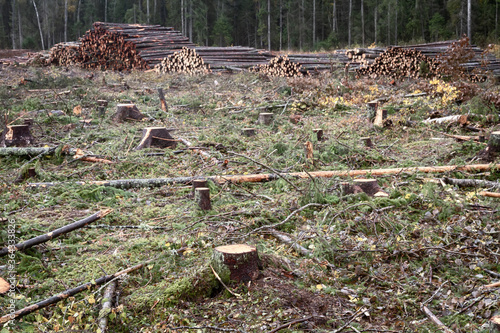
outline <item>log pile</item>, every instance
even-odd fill
[[[77,64],[78,60],[81,58],[80,53],[81,43],[77,42],[68,42],[66,43],[62,42],[54,45],[49,51],[49,56],[46,61],[46,65],[66,66],[71,65]]]
[[[412,49],[394,48],[389,48],[378,57],[374,61],[371,65],[359,67],[356,71],[357,76],[366,75],[373,77],[382,76],[388,76],[395,79],[405,77],[415,78],[428,75],[433,75],[437,74],[437,62],[421,53],[420,51]]]
[[[165,73],[174,72],[192,74],[206,74],[210,72],[209,66],[205,64],[203,59],[197,54],[195,49],[190,49],[184,46],[181,51],[175,52],[171,55],[163,59],[160,63],[155,66],[156,73]]]
[[[108,69],[115,70],[138,69],[146,69],[151,68],[147,59],[158,57],[164,58],[169,51],[174,52],[179,50],[186,46],[194,46],[188,39],[179,32],[170,27],[164,27],[156,25],[122,24],[96,22],[91,30],[87,31],[85,35],[80,39],[81,46],[79,63],[85,68],[95,68],[104,70]]]
[[[282,77],[290,77],[301,76],[302,74],[300,65],[291,61],[286,54],[285,56],[278,56],[270,60],[268,64],[255,66],[251,68],[251,71],[264,74],[269,76]]]

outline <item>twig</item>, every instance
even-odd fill
[[[366,311],[366,309],[364,308],[360,308],[360,309],[356,311],[352,317],[341,327],[340,328],[333,331],[333,333],[338,333],[340,332],[350,325],[350,323],[354,320],[360,315]]]
[[[236,293],[229,289],[219,276],[211,265],[209,265],[212,270],[212,271],[219,282],[224,286],[226,290],[232,294],[234,296],[240,298],[241,296],[240,294]]]
[[[274,329],[266,333],[273,333],[277,332],[282,329],[288,328],[293,325],[306,321],[310,320],[315,317],[314,316],[311,316],[300,319],[297,319],[285,324],[281,325]]]
[[[145,265],[154,260],[153,258],[145,262],[118,272],[112,275],[107,275],[95,280],[95,281],[85,283],[73,289],[69,289],[47,299],[19,310],[13,313],[0,317],[0,325],[14,319],[16,319],[46,307],[50,305],[58,302],[90,288],[99,285],[103,284],[112,280],[119,276],[123,275],[141,268]]]
[[[445,284],[449,282],[450,281],[447,281],[443,282],[431,297],[422,303],[422,305],[425,305],[432,301],[433,299],[439,292]]]
[[[427,317],[439,327],[443,332],[448,333],[455,333],[454,331],[450,329],[441,322],[426,306],[422,306],[421,309]]]
[[[23,250],[48,241],[61,235],[68,233],[72,231],[83,227],[89,223],[91,223],[109,214],[113,209],[108,209],[94,214],[86,218],[57,229],[46,234],[42,235],[36,237],[17,244],[2,248],[0,251],[0,257],[1,257],[19,250]]]
[[[264,229],[273,228],[273,229],[278,226],[282,225],[286,223],[295,215],[305,209],[309,207],[322,207],[327,206],[324,204],[310,203],[297,209],[290,214],[282,221],[278,223],[271,225],[266,225],[255,229],[242,236],[242,238],[246,237],[253,233],[257,232]]]
[[[283,174],[276,170],[268,166],[245,155],[236,153],[231,151],[228,151],[228,153],[251,160],[253,162],[269,170],[277,175],[284,180],[299,192],[303,193],[302,192],[299,188],[287,179]]]

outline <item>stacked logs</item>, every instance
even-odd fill
[[[46,64],[49,65],[54,64],[52,65],[63,66],[73,65],[77,63],[78,59],[80,59],[80,50],[81,44],[78,42],[63,42],[54,45],[50,50],[48,59],[46,60]]]
[[[351,64],[357,63],[363,66],[367,66],[373,63],[375,59],[379,57],[386,49],[380,48],[357,48],[355,49],[350,49],[345,51],[345,54],[349,60]]]
[[[210,72],[210,68],[205,64],[203,59],[197,54],[195,49],[191,49],[183,47],[181,51],[175,52],[167,57],[154,67],[157,73],[165,73],[174,72],[190,74],[206,74]]]
[[[270,60],[268,64],[255,66],[251,68],[251,71],[264,74],[269,76],[282,77],[292,77],[301,76],[302,74],[301,66],[298,64],[293,62],[289,59],[287,55],[282,56],[278,56]]]
[[[185,37],[179,32],[170,27],[164,27],[156,25],[122,24],[96,22],[93,26],[80,40],[81,44],[80,51],[80,58],[78,62],[85,68],[95,68],[103,70],[110,69],[114,70],[137,69],[146,69],[150,68],[147,59],[151,57],[160,57],[168,50],[178,51],[184,46],[193,46],[187,37]]]
[[[373,77],[382,76],[388,76],[395,79],[406,77],[416,78],[418,77],[437,74],[437,62],[434,60],[424,55],[420,51],[413,49],[393,48],[389,48],[373,61],[371,65],[359,67],[356,71],[357,76],[366,75]]]

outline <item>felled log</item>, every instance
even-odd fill
[[[39,244],[43,243],[80,228],[101,218],[107,215],[113,210],[107,209],[94,214],[88,217],[52,231],[46,234],[38,236],[20,243],[6,247],[2,248],[0,251],[0,257],[4,256],[10,253],[27,249]]]
[[[25,124],[21,125],[15,125],[7,126],[7,131],[5,135],[5,145],[9,147],[11,146],[24,147],[28,146],[34,142],[34,139],[30,131],[30,126]]]
[[[302,75],[302,70],[300,65],[290,60],[287,55],[282,56],[278,56],[270,60],[269,63],[265,64],[258,65],[251,68],[250,71],[264,74],[269,76],[282,77],[293,77]]]
[[[103,333],[107,332],[108,315],[111,311],[112,303],[112,298],[116,288],[117,282],[115,281],[111,281],[105,291],[103,295],[103,299],[102,302],[103,302],[101,310],[99,314],[100,319],[99,320],[99,324],[100,332]]]
[[[462,187],[472,187],[476,188],[480,187],[485,188],[500,188],[500,183],[498,182],[482,180],[472,179],[456,179],[447,177],[443,177],[443,181],[447,184]]]
[[[126,104],[117,104],[116,108],[116,112],[111,119],[115,122],[120,123],[126,120],[132,120],[139,121],[146,117],[146,116],[139,111],[135,104],[128,103]]]
[[[184,47],[183,46],[182,50],[175,52],[162,60],[160,63],[155,66],[155,71],[158,73],[167,73],[174,72],[190,74],[208,74],[210,71],[210,67],[205,64],[203,58],[197,54],[195,49]]]
[[[479,195],[489,197],[496,198],[500,198],[500,193],[496,192],[494,192],[482,191],[477,194]]]
[[[290,179],[307,179],[311,177],[315,178],[348,177],[364,176],[368,175],[375,176],[408,173],[440,173],[461,171],[466,172],[482,172],[500,168],[500,164],[476,164],[460,166],[458,165],[444,166],[422,167],[414,167],[379,169],[343,170],[300,172],[295,172],[276,174],[227,175],[196,177],[183,177],[165,178],[143,179],[125,179],[104,181],[72,182],[57,182],[35,183],[28,183],[28,186],[35,187],[47,187],[59,185],[90,185],[111,186],[109,187],[123,188],[156,187],[175,184],[190,184],[193,180],[203,178],[214,181],[215,183],[222,184],[230,182],[238,183],[253,182],[261,182],[277,180],[283,177]]]
[[[460,124],[464,126],[468,123],[468,116],[466,115],[451,115],[453,116],[448,116],[444,117],[427,119],[423,121],[421,123],[430,124],[454,123],[455,122]]]
[[[123,270],[118,272],[111,275],[106,275],[99,278],[91,282],[86,283],[74,288],[66,290],[56,295],[44,300],[19,310],[11,314],[4,315],[3,317],[0,317],[0,324],[6,323],[11,320],[19,318],[41,309],[84,291],[106,283],[120,276],[142,268],[145,265],[153,260],[149,260],[145,262]]]
[[[238,282],[247,282],[257,280],[260,274],[259,269],[262,266],[258,254],[256,247],[243,244],[235,244],[231,245],[219,246],[214,249],[212,260],[213,266],[216,272],[221,276],[225,276],[229,272],[231,280]]]
[[[55,153],[57,147],[18,147],[20,148],[14,147],[10,147],[8,148],[0,148],[0,156],[30,156],[45,155],[49,155]],[[66,149],[62,149],[60,153],[74,155],[78,149],[68,148]]]
[[[134,150],[138,150],[151,147],[164,148],[175,148],[177,145],[177,141],[169,134],[174,129],[168,129],[164,127],[148,127],[143,129],[142,138],[139,144]]]

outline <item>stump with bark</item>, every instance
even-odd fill
[[[260,273],[259,270],[262,266],[259,258],[257,249],[253,246],[242,244],[219,246],[214,249],[212,260],[213,266],[215,270],[222,278],[229,274],[230,280],[241,282],[253,281],[259,278]]]
[[[366,193],[368,195],[374,197],[388,197],[389,195],[384,191],[380,187],[376,179],[356,179],[351,183],[347,183],[349,182],[342,183],[343,193],[347,195],[348,194]]]
[[[162,127],[148,127],[143,129],[142,138],[140,143],[135,149],[137,150],[145,148],[153,147],[162,148],[175,148],[178,142],[170,135],[170,131],[173,131],[173,129],[169,129]]]
[[[135,104],[129,103],[124,103],[122,104],[117,104],[117,108],[115,113],[112,118],[113,121],[119,123],[123,122],[127,120],[139,121],[145,118],[146,116],[139,111]]]
[[[316,135],[317,141],[322,141],[324,133],[323,129],[319,129],[319,128],[317,129],[313,129],[313,131]]]
[[[205,187],[199,187],[195,189],[195,201],[197,202],[200,209],[206,211],[211,210],[212,206],[211,204],[210,193],[210,189]]]
[[[481,150],[478,154],[478,158],[487,162],[493,162],[500,154],[500,131],[496,131],[491,133],[488,141],[488,145],[485,149]]]
[[[10,125],[12,126],[7,126],[7,130],[5,134],[5,145],[9,147],[12,146],[21,147],[25,147],[30,145],[34,142],[34,138],[31,134],[29,125]]]
[[[242,135],[249,137],[254,136],[256,135],[256,131],[255,128],[243,128],[241,131]]]
[[[192,181],[192,197],[195,197],[195,193],[197,188],[208,188],[207,180],[205,179],[196,179]]]
[[[260,113],[258,118],[259,124],[263,125],[267,125],[271,124],[271,123],[273,119],[274,114],[272,113]]]

